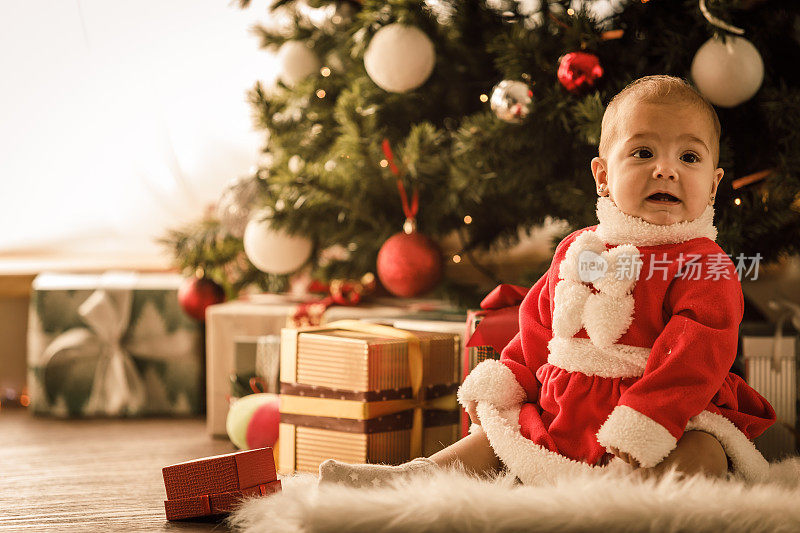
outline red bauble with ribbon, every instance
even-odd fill
[[[377,271],[379,279],[385,288],[394,295],[402,297],[413,297],[427,293],[437,285],[441,278],[442,272],[442,265],[441,252],[436,244],[430,239],[421,233],[414,231],[410,233],[400,232],[389,238],[380,249],[377,259]]]
[[[596,55],[584,52],[570,52],[561,57],[557,73],[558,80],[569,92],[579,92],[586,89],[592,88],[595,84],[596,80],[603,76],[604,71],[600,64],[599,59]]]
[[[416,230],[416,217],[419,207],[418,189],[414,189],[410,205],[401,177],[400,172],[395,163],[388,141],[383,140],[383,150],[391,170],[398,177],[397,184],[406,218],[402,232],[395,234],[384,243],[377,256],[377,275],[383,286],[391,293],[400,297],[414,297],[427,293],[437,285],[442,276],[443,264],[441,251],[435,242]]]
[[[178,292],[178,301],[183,310],[191,317],[201,322],[205,322],[205,311],[208,306],[220,303],[225,301],[225,293],[222,287],[210,279],[203,277],[187,278],[180,286]]]

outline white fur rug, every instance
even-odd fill
[[[457,532],[576,532],[602,531],[617,532],[701,532],[738,531],[771,533],[800,531],[800,457],[772,465],[769,483],[748,485],[738,480],[713,480],[697,477],[680,480],[675,476],[666,476],[660,480],[643,480],[620,474],[573,478],[559,481],[550,486],[517,486],[511,476],[500,476],[491,480],[481,480],[454,470],[397,482],[391,486],[377,489],[355,489],[334,485],[317,486],[317,476],[301,475],[283,478],[283,492],[276,495],[247,501],[229,519],[230,525],[247,533],[284,532],[322,533]]]

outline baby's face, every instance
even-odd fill
[[[711,196],[715,194],[724,170],[715,167],[714,155],[711,151],[714,134],[709,118],[694,106],[682,104],[630,102],[623,105],[615,139],[609,150],[606,158],[595,158],[592,162],[592,170],[598,187],[604,183],[611,198],[621,211],[654,224],[665,225],[697,219],[712,202]]]

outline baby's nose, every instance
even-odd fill
[[[677,180],[677,173],[675,169],[670,166],[664,165],[658,165],[654,170],[654,177],[659,179]]]

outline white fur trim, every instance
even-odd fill
[[[556,284],[554,299],[554,310],[552,320],[552,327],[554,335],[558,337],[571,337],[577,333],[582,327],[582,313],[587,299],[591,294],[591,289],[586,285],[570,280],[561,280]]]
[[[597,441],[607,449],[614,448],[631,455],[644,467],[653,467],[660,463],[676,446],[677,440],[665,427],[650,418],[627,406],[617,405],[597,433]]]
[[[598,347],[588,339],[576,338],[552,338],[548,345],[548,363],[571,372],[579,372],[589,376],[597,376],[607,378],[616,378],[637,377],[643,375],[650,349],[640,347],[618,344],[603,348]]]
[[[647,222],[640,218],[624,214],[609,197],[599,197],[597,204],[597,214],[599,222],[596,232],[603,241],[611,245],[620,244],[632,244],[638,246],[649,246],[673,243],[679,243],[700,237],[706,237],[712,240],[716,239],[717,231],[713,224],[714,210],[712,206],[708,206],[696,220],[680,222],[669,225],[658,225]]]
[[[733,466],[734,475],[749,481],[758,481],[765,480],[768,476],[769,464],[748,438],[729,420],[723,416],[709,411],[705,411],[690,419],[685,430],[700,430],[713,434],[722,445]]]
[[[613,296],[623,296],[630,294],[640,275],[643,263],[641,259],[641,255],[636,247],[632,245],[621,245],[604,252],[600,255],[608,261],[608,274],[594,281],[593,285],[600,291]]]
[[[553,307],[553,331],[555,337],[568,338],[574,336],[583,326],[594,343],[599,347],[607,347],[616,342],[627,331],[633,320],[634,302],[631,293],[641,271],[642,263],[638,249],[632,245],[623,245],[607,250],[595,231],[584,231],[569,246],[560,267],[559,274],[562,279],[556,286]],[[596,268],[588,279],[580,279],[579,262],[586,251],[590,257],[583,259],[596,266],[601,265],[605,270],[601,271]],[[588,282],[600,292],[593,295]]]
[[[575,461],[545,448],[535,443],[521,434],[519,420],[520,406],[504,410],[498,408],[486,402],[479,402],[477,409],[482,426],[495,453],[509,470],[525,484],[540,484],[544,482],[552,482],[561,477],[572,476],[591,472],[597,468],[585,463]]]
[[[584,231],[575,238],[568,248],[564,258],[561,263],[559,269],[559,278],[577,282],[581,282],[578,271],[578,264],[580,254],[585,251],[591,251],[598,255],[606,251],[606,247],[595,231]]]
[[[527,394],[515,377],[512,371],[505,365],[495,360],[486,360],[477,365],[469,374],[459,388],[457,395],[459,403],[465,407],[469,401],[486,401],[503,408],[523,403],[527,398]]]
[[[633,320],[633,313],[635,305],[633,295],[628,295],[620,297],[615,297],[601,292],[588,296],[583,310],[582,319],[585,329],[592,342],[599,347],[609,347],[618,340],[629,328]]]

